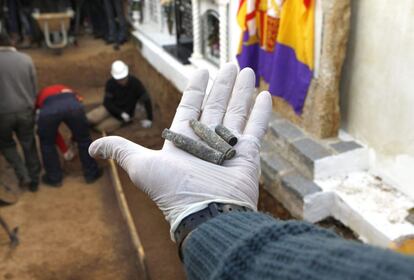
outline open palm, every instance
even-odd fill
[[[239,141],[235,147],[237,154],[233,159],[227,161],[221,166],[210,163],[197,158],[177,148],[170,141],[165,141],[162,150],[156,151],[145,148],[123,138],[115,136],[104,137],[93,142],[89,149],[91,156],[114,159],[129,175],[134,184],[147,193],[163,212],[169,222],[173,231],[182,219],[188,215],[204,208],[211,202],[231,203],[256,209],[258,197],[258,182],[260,174],[260,161],[259,156],[260,142],[267,128],[272,107],[270,94],[266,92],[259,94],[254,103],[255,87],[255,76],[253,71],[247,68],[242,70],[239,74],[236,66],[232,64],[226,64],[219,72],[213,86],[210,94],[206,100],[204,99],[208,81],[208,72],[204,70],[197,71],[194,75],[184,93],[171,126],[171,130],[199,140],[189,125],[189,120],[196,119],[211,127],[222,124],[228,128],[238,137]]]

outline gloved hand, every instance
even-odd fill
[[[125,112],[124,111],[121,115],[121,119],[122,118],[124,122],[130,122],[131,119],[130,118],[129,114],[128,114]]]
[[[63,157],[65,161],[71,161],[75,156],[75,150],[76,146],[75,142],[72,141],[74,140],[71,140],[68,146],[68,150],[63,154]]]
[[[36,109],[35,112],[35,122],[37,123],[39,119],[40,113],[40,109]]]
[[[269,92],[263,92],[258,95],[252,110],[253,96],[255,92],[255,75],[251,69],[243,69],[237,77],[237,67],[232,64],[226,64],[219,72],[210,94],[201,113],[201,109],[208,81],[208,72],[204,70],[197,71],[191,79],[187,88],[184,93],[171,126],[170,130],[186,135],[195,139],[199,139],[189,125],[189,120],[196,119],[212,127],[218,124],[222,124],[231,130],[240,139],[235,147],[237,154],[232,160],[225,161],[222,166],[216,165],[197,158],[177,148],[170,141],[165,141],[163,148],[159,151],[151,150],[120,137],[112,136],[101,138],[92,143],[89,149],[90,156],[107,159],[112,157],[128,173],[133,183],[146,193],[158,206],[163,212],[171,226],[172,234],[183,218],[204,208],[211,202],[228,203],[244,206],[256,210],[258,199],[258,182],[260,174],[260,161],[259,154],[260,142],[267,129],[272,109],[272,100]]]
[[[152,126],[152,121],[147,119],[143,120],[141,120],[141,123],[140,121],[142,127],[145,128],[151,128]]]
[[[75,155],[72,149],[68,149],[63,155],[64,160],[67,161],[71,161],[74,157]]]

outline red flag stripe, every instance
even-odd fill
[[[246,21],[248,21],[255,18],[256,14],[256,11],[252,12],[246,15]]]
[[[239,14],[241,8],[246,0],[241,0],[240,3],[238,11]]]

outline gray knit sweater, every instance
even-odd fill
[[[9,113],[14,113],[33,109],[37,93],[36,84],[36,75],[34,66],[32,60],[29,56],[9,48],[0,47],[0,114]]]
[[[219,216],[199,226],[189,238],[184,249],[184,261],[187,273],[188,279],[276,279],[303,280],[310,279],[343,280],[347,279],[381,280],[414,279],[414,258],[405,256],[386,250],[342,239],[332,232],[304,222],[294,221],[280,221],[266,215],[258,213],[233,213]]]

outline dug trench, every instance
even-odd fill
[[[120,211],[109,175],[107,174],[93,185],[87,185],[82,181],[80,162],[76,157],[73,162],[65,162],[63,166],[65,173],[64,186],[60,189],[52,189],[42,185],[37,193],[22,193],[18,202],[14,205],[0,207],[1,213],[13,227],[19,226],[21,243],[14,249],[10,249],[7,244],[7,236],[0,232],[0,276],[4,279],[144,279],[127,227]],[[61,56],[57,56],[42,48],[26,52],[32,57],[37,69],[39,88],[52,84],[61,83],[70,86],[83,96],[85,108],[89,110],[102,102],[105,81],[109,78],[110,64],[118,58],[129,64],[130,71],[142,81],[152,99],[154,112],[154,126],[149,129],[142,128],[137,121],[113,133],[152,149],[161,149],[163,142],[161,135],[162,129],[170,125],[181,96],[180,92],[145,60],[132,42],[122,46],[121,51],[114,51],[111,47],[90,38],[80,38],[78,47],[72,46],[65,50]],[[148,273],[151,279],[185,279],[185,274],[174,244],[169,238],[169,226],[155,204],[134,186],[125,173],[118,167],[122,185],[135,226],[143,245]],[[285,220],[292,217],[273,197],[261,188],[259,208]],[[0,180],[10,185],[17,184],[13,180],[14,176],[9,166],[0,160]],[[329,221],[327,227],[339,228],[334,223]],[[68,129],[62,126],[65,136],[69,137]],[[109,166],[105,160],[98,163],[104,167]],[[101,134],[91,133],[95,140]]]

